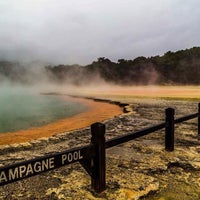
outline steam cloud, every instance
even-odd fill
[[[21,77],[21,85],[27,87],[26,82],[34,90],[61,91],[74,91],[74,86],[72,83],[75,76],[68,77],[64,83],[60,84],[56,83],[51,75],[44,72],[43,66],[50,64],[54,65],[63,64],[72,64],[77,63],[83,65],[87,64],[99,57],[104,56],[116,62],[119,58],[132,59],[139,56],[149,56],[161,54],[169,50],[174,51],[187,48],[198,45],[200,40],[199,25],[200,11],[199,13],[200,1],[196,0],[187,1],[173,0],[164,1],[158,0],[146,0],[142,1],[130,0],[123,1],[119,0],[102,1],[94,0],[78,0],[75,2],[63,0],[20,0],[16,1],[8,0],[0,0],[0,60],[8,60],[14,62],[20,62],[24,67],[26,72]],[[89,82],[84,73],[80,76],[83,84],[93,87],[95,82],[97,86],[107,84],[97,72]],[[159,76],[152,66],[148,70],[143,72],[143,79],[146,79],[146,84],[155,84]],[[12,87],[16,87],[16,83],[9,80],[6,76],[0,75],[0,84]],[[81,87],[76,87],[79,92]],[[39,62],[31,62],[36,60]]]

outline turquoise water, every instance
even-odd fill
[[[39,95],[27,94],[23,92],[16,92],[13,90],[4,90],[0,92],[0,133],[9,132],[13,132],[18,130],[25,129],[32,127],[43,126],[41,125],[47,124],[56,120],[72,116],[85,111],[87,108],[83,105],[75,102],[64,100],[59,96],[47,95]]]

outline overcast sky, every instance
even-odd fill
[[[133,59],[139,56],[149,56],[162,55],[167,51],[174,51],[182,49],[190,48],[194,46],[200,46],[200,0],[78,0],[74,1],[70,0],[0,0],[0,59],[27,61],[39,60],[53,62],[57,64],[88,64],[100,57],[106,57],[116,62],[119,58]]]

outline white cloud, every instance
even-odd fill
[[[200,14],[198,10],[200,6],[200,0],[183,1],[179,0],[145,0],[141,1],[131,0],[79,0],[75,1],[57,0],[0,0],[0,58],[23,60],[33,60],[37,59],[59,63],[75,63],[86,64],[101,56],[109,57],[111,59],[125,58],[130,59],[141,55],[148,56],[152,56],[156,54],[161,54],[169,50],[175,50],[199,46],[200,37],[199,34],[199,24]]]

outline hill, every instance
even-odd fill
[[[173,52],[169,51],[162,56],[156,56],[147,58],[145,57],[138,57],[133,60],[118,59],[118,62],[113,62],[106,58],[102,57],[90,64],[86,66],[61,65],[55,66],[49,66],[45,69],[52,74],[57,81],[61,82],[67,80],[71,80],[73,83],[78,84],[84,83],[92,80],[96,80],[97,75],[103,79],[104,81],[122,85],[143,84],[145,85],[150,84],[200,84],[200,47],[192,47],[194,48]]]
[[[88,84],[92,82],[107,81],[105,82],[112,83],[122,85],[130,85],[134,84],[138,85],[157,84],[176,84],[180,85],[185,84],[195,85],[200,84],[200,47],[192,47],[194,48],[174,52],[168,51],[162,56],[155,56],[146,58],[142,56],[131,60],[120,59],[116,62],[111,61],[107,58],[103,57],[98,58],[98,59],[90,64],[85,66],[75,65],[59,65],[55,66],[49,65],[44,67],[41,72],[33,73],[34,69],[31,70],[32,74],[39,76],[42,74],[46,76],[51,82],[62,83],[69,83],[77,85]],[[22,66],[18,63],[14,63],[10,62],[0,61],[0,78],[5,77],[12,81],[25,82],[29,83],[30,75],[30,70],[28,70],[27,67]]]

